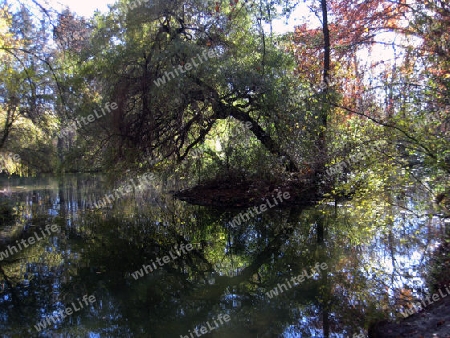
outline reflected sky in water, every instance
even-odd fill
[[[1,188],[7,191],[7,201],[19,217],[13,222],[0,224],[0,251],[49,224],[57,224],[61,230],[1,261],[0,290],[0,329],[4,337],[180,337],[218,316],[228,314],[231,320],[203,337],[347,337],[362,333],[366,334],[369,321],[381,313],[395,317],[411,299],[405,298],[405,289],[420,298],[425,290],[422,278],[430,254],[444,233],[445,225],[439,218],[418,217],[398,207],[384,207],[383,221],[391,227],[373,223],[350,202],[336,208],[326,204],[307,209],[295,208],[270,210],[236,228],[226,226],[241,210],[221,210],[190,205],[174,199],[165,192],[173,188],[157,183],[148,189],[132,193],[104,208],[97,210],[88,208],[90,201],[101,198],[112,189],[100,175],[67,175],[63,178],[49,177],[37,178],[1,179]],[[65,308],[82,296],[94,294],[98,301],[37,333],[34,327],[37,322]],[[176,243],[192,243],[194,250],[135,280],[131,274],[153,261],[166,255]],[[317,262],[326,262],[329,268],[318,275],[270,299],[265,293],[291,278],[314,266]],[[404,206],[413,210],[415,205],[408,202]]]

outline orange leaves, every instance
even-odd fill
[[[367,34],[369,31],[373,32],[382,31],[386,28],[397,28],[401,19],[403,19],[402,14],[404,10],[403,6],[399,4],[394,4],[381,0],[371,0],[362,2],[355,0],[349,0],[343,5],[342,1],[330,0],[329,2],[330,10],[336,19],[334,24],[335,30],[335,36],[337,40],[345,44],[370,43],[372,39],[367,39]]]
[[[403,303],[409,303],[413,301],[414,299],[411,290],[405,288],[401,288],[399,291],[399,300]]]
[[[227,16],[228,20],[233,20],[233,14],[237,8],[237,4],[239,3],[239,0],[229,0],[229,7],[230,5],[229,11],[227,14],[227,10],[222,9],[221,4],[221,2],[217,1],[215,3],[214,10],[218,19],[220,13],[228,15]]]
[[[394,31],[399,29],[404,22],[406,7],[400,2],[392,2],[384,0],[349,0],[345,1],[339,0],[326,0],[329,18],[328,27],[330,34],[331,68],[339,69],[340,76],[346,75],[346,85],[341,86],[343,101],[350,106],[354,106],[361,102],[363,97],[368,95],[367,91],[360,81],[367,69],[362,69],[359,52],[363,51],[362,55],[370,55],[374,43],[380,41],[379,37],[388,30]],[[324,54],[324,37],[322,27],[317,25],[312,26],[304,21],[305,23],[295,27],[293,41],[295,45],[293,50],[297,59],[297,71],[300,76],[304,77],[306,81],[313,83],[319,83],[323,72],[322,62]],[[376,65],[372,65],[372,71],[383,71],[383,69],[374,69]]]

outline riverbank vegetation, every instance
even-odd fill
[[[3,76],[0,141],[1,152],[20,155],[20,162],[3,156],[3,173],[33,176],[40,172],[141,172],[150,168],[149,160],[160,159],[159,168],[168,176],[190,176],[190,185],[226,176],[271,180],[275,178],[306,180],[324,197],[375,192],[378,188],[393,189],[392,182],[403,192],[409,186],[418,184],[433,197],[446,197],[450,166],[448,118],[449,67],[448,48],[449,8],[440,2],[397,3],[373,1],[348,7],[333,1],[323,1],[305,8],[286,3],[268,2],[263,6],[250,2],[213,3],[193,1],[181,4],[139,3],[134,7],[119,1],[109,12],[82,19],[68,10],[58,13],[44,6],[17,6],[4,1],[1,11],[0,51]],[[275,20],[289,17],[295,10],[316,13],[320,20],[296,25],[292,33],[274,34]],[[102,109],[109,102],[117,102],[118,109],[69,132],[66,127]],[[176,71],[180,75],[163,84],[153,81]],[[216,57],[203,59],[197,57],[212,51]],[[440,212],[449,213],[442,203],[438,203]],[[183,68],[187,62],[196,62],[196,66]],[[239,128],[246,123],[251,128]]]
[[[387,212],[390,206],[400,207],[413,217],[450,218],[450,5],[444,1],[349,1],[327,0],[302,2],[237,0],[225,1],[185,0],[136,2],[120,0],[106,13],[97,13],[89,18],[80,17],[68,9],[60,13],[35,0],[26,4],[1,0],[0,5],[0,154],[2,175],[33,176],[45,173],[104,173],[117,182],[153,171],[162,182],[181,180],[185,183],[175,195],[194,204],[218,207],[246,207],[258,204],[280,191],[289,191],[292,197],[286,205],[337,205],[349,200],[360,215],[360,227],[369,231],[369,225],[393,230],[395,216]],[[288,33],[277,33],[278,22],[298,16]],[[13,217],[12,207],[1,205],[0,218],[6,221]],[[89,121],[71,129],[75,121]],[[112,102],[115,109],[103,111]]]

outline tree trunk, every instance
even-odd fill
[[[229,116],[232,116],[243,123],[247,122],[251,123],[251,130],[255,136],[266,148],[270,153],[278,157],[284,158],[286,162],[286,170],[290,172],[294,172],[299,171],[297,166],[289,154],[282,149],[271,137],[271,136],[267,134],[255,120],[245,112],[242,111],[236,107],[232,106],[228,106],[220,102],[219,105],[216,105],[216,109],[220,109],[220,113],[218,114],[218,118],[225,118]]]
[[[258,140],[263,144],[270,153],[278,157],[284,157],[286,164],[286,170],[290,172],[295,172],[299,171],[298,167],[290,155],[286,152],[273,140],[249,114],[232,105],[227,105],[221,101],[219,93],[213,88],[198,78],[195,79],[197,85],[204,90],[198,90],[190,96],[192,97],[196,97],[196,99],[205,101],[207,95],[212,101],[212,107],[214,114],[211,118],[215,120],[221,119],[225,119],[231,116],[244,123],[249,122],[252,124],[250,129]]]
[[[321,96],[322,104],[320,110],[320,118],[321,124],[317,143],[318,155],[321,160],[316,169],[316,174],[318,178],[325,174],[325,165],[327,157],[326,132],[328,115],[331,105],[327,103],[328,97],[328,87],[330,72],[330,50],[331,46],[329,29],[328,24],[327,0],[321,0],[322,16],[323,27],[322,27],[324,43],[323,70],[323,81],[326,85],[322,90]]]

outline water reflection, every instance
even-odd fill
[[[268,211],[238,227],[229,228],[228,224],[241,210],[217,210],[185,204],[162,192],[160,184],[125,197],[100,210],[89,209],[89,201],[98,200],[111,189],[100,176],[69,175],[62,178],[49,177],[12,179],[0,183],[11,192],[10,201],[17,211],[18,217],[14,224],[0,226],[1,251],[16,240],[29,237],[30,229],[42,229],[47,224],[56,224],[61,230],[10,257],[0,261],[0,327],[5,337],[19,336],[66,337],[102,336],[121,337],[180,337],[218,316],[230,315],[231,320],[203,336],[226,337],[345,337],[366,331],[368,323],[383,311],[395,316],[409,300],[403,297],[408,286],[417,294],[424,290],[421,277],[429,253],[443,233],[444,226],[437,218],[419,218],[393,207],[385,207],[383,213],[384,227],[380,223],[368,224],[366,216],[351,205],[336,207],[323,205],[307,209],[294,208]],[[96,295],[95,303],[38,332],[33,326],[39,321],[70,305],[84,295]],[[193,250],[136,280],[131,274],[150,262],[167,255],[174,244],[193,244]],[[303,270],[314,266],[318,262],[327,264],[328,268],[272,298],[266,294],[285,281],[302,274]]]

